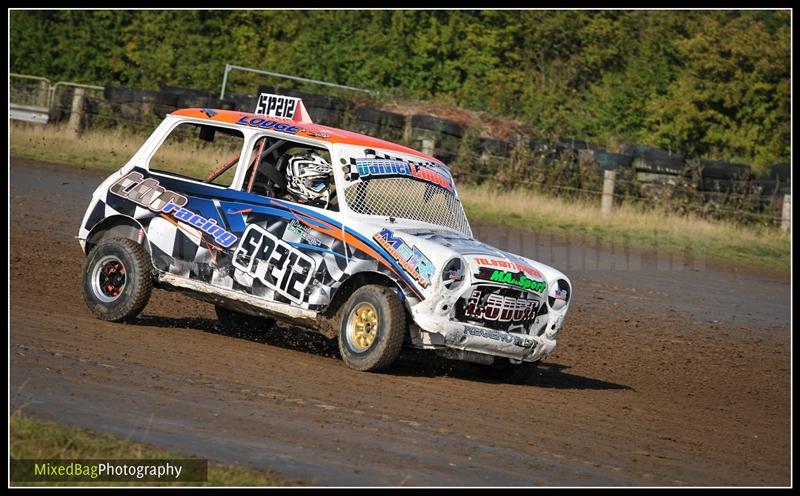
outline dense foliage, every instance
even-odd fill
[[[10,23],[10,71],[45,76],[50,79],[156,88],[164,84],[218,91],[226,62],[390,92],[396,95],[446,101],[470,108],[519,116],[546,137],[566,136],[607,144],[617,141],[632,141],[657,146],[694,157],[713,157],[762,165],[790,160],[790,16],[786,11],[213,11],[12,11]]]

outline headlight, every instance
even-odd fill
[[[548,297],[548,303],[553,310],[559,310],[566,306],[570,299],[571,295],[571,290],[567,281],[563,279],[558,279],[555,283],[550,285]]]
[[[445,287],[449,290],[456,290],[461,286],[466,278],[465,269],[465,264],[462,259],[457,257],[452,259],[445,264],[442,274],[442,280]]]

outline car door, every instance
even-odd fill
[[[232,189],[244,144],[244,133],[235,129],[193,122],[182,122],[175,127],[151,156],[143,168],[135,168],[124,178],[127,182],[120,184],[118,190],[130,200],[140,203],[133,216],[145,227],[154,265],[159,269],[179,277],[209,282],[222,275],[217,268],[221,258],[238,243],[239,237],[221,208],[221,202]]]
[[[209,219],[213,218],[237,239],[231,246],[194,247],[194,242],[175,251],[176,263],[189,263],[183,270],[187,277],[200,279],[216,286],[272,301],[314,310],[321,309],[330,302],[333,288],[344,279],[348,258],[345,245],[331,233],[340,225],[335,205],[324,207],[300,203],[286,193],[279,164],[300,150],[313,148],[315,152],[330,157],[326,149],[288,141],[279,137],[265,136],[256,141],[242,169],[245,173],[239,190],[230,188],[214,191],[214,198],[208,198],[208,186],[190,185],[182,186],[197,214],[207,214]],[[214,204],[203,207],[202,199]]]

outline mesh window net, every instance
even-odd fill
[[[425,222],[450,228],[471,238],[471,231],[461,203],[456,194],[449,171],[441,165],[429,162],[421,162],[417,163],[393,157],[386,156],[373,158],[350,158],[351,170],[345,190],[345,198],[350,209],[359,214],[372,215],[407,219]]]

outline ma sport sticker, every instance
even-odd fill
[[[422,288],[427,288],[430,284],[435,268],[433,264],[416,246],[410,247],[406,242],[399,238],[389,229],[382,229],[380,232],[375,234],[374,238],[382,248],[386,250],[401,266],[410,275],[419,283]]]
[[[530,279],[520,272],[514,273],[509,271],[494,269],[486,267],[480,267],[475,277],[479,279],[517,287],[522,289],[534,291],[542,294],[546,288],[546,282]]]
[[[152,178],[143,179],[143,175],[137,172],[132,172],[117,181],[108,189],[111,193],[129,200],[154,212],[170,215],[176,219],[197,228],[213,237],[216,243],[225,248],[232,246],[238,239],[233,233],[227,231],[216,223],[216,219],[208,219],[184,207],[189,200],[184,196],[160,186],[158,181]]]

